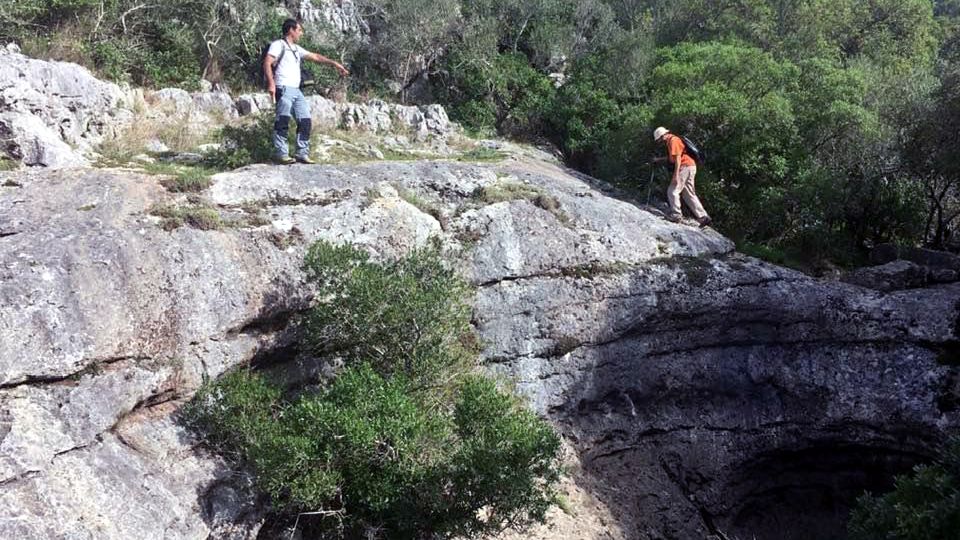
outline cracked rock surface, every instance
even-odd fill
[[[482,357],[489,370],[508,376],[537,411],[549,417],[565,435],[577,465],[567,487],[570,500],[597,510],[579,518],[555,512],[555,524],[527,533],[526,538],[809,538],[836,535],[852,496],[931,456],[934,448],[957,423],[957,374],[937,360],[956,354],[960,283],[882,293],[848,283],[826,282],[735,254],[732,243],[715,231],[668,223],[653,211],[612,197],[606,186],[526,154],[495,163],[386,162],[333,166],[253,166],[214,176],[212,186],[197,196],[167,193],[155,177],[118,170],[71,169],[0,172],[0,538],[256,538],[265,513],[248,482],[202,448],[178,422],[177,411],[204,379],[267,356],[272,370],[282,369],[296,329],[289,325],[312,301],[299,265],[313,240],[355,244],[380,259],[397,257],[433,238],[440,239],[465,277],[476,286],[474,324],[484,345]],[[224,225],[219,229],[166,228],[156,208],[213,208]],[[523,185],[527,194],[495,202],[485,194],[507,185]]]

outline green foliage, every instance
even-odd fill
[[[567,224],[571,218],[561,209],[559,200],[538,187],[512,180],[501,179],[497,182],[480,188],[473,194],[473,198],[486,204],[491,204],[514,200],[526,200],[538,207],[551,213],[562,223]]]
[[[474,197],[488,204],[514,200],[533,200],[545,193],[542,190],[535,186],[516,181],[504,180],[479,188]]]
[[[311,248],[305,265],[323,300],[308,319],[309,342],[318,353],[344,355],[348,364],[326,388],[288,398],[258,375],[243,370],[205,384],[184,412],[184,418],[216,450],[253,470],[257,485],[269,496],[275,512],[292,519],[304,512],[325,517],[298,516],[305,534],[328,537],[397,539],[471,537],[544,521],[545,512],[555,501],[554,486],[559,477],[559,439],[552,429],[488,379],[464,373],[459,361],[467,352],[462,342],[469,322],[465,301],[466,286],[442,265],[436,247],[419,250],[398,261],[377,265],[355,248],[318,242]]]
[[[17,169],[20,165],[19,161],[12,159],[6,157],[0,156],[0,171],[8,171]]]
[[[483,62],[471,62],[455,54],[451,56],[448,65],[450,79],[445,88],[448,92],[447,100],[453,103],[452,116],[472,129],[495,128],[503,132],[516,133],[532,133],[539,129],[552,102],[555,90],[549,79],[530,65],[525,55],[517,53],[496,54],[491,63]]]
[[[320,241],[310,248],[305,263],[308,278],[318,286],[318,298],[324,299],[307,316],[308,344],[318,354],[338,353],[370,362],[377,370],[386,373],[401,372],[417,384],[432,385],[440,373],[465,365],[472,353],[469,347],[469,307],[464,299],[468,289],[466,283],[444,263],[436,246],[418,249],[400,260],[378,264],[369,261],[364,253],[348,246],[336,246]]]
[[[380,530],[381,538],[468,537],[542,520],[554,500],[553,486],[559,477],[559,439],[550,427],[485,378],[469,375],[458,384],[451,406],[439,408],[402,375],[387,378],[366,364],[345,369],[328,388],[317,394],[306,394],[292,402],[278,400],[279,390],[263,381],[262,377],[241,371],[204,386],[184,413],[189,424],[206,434],[207,442],[223,454],[245,462],[255,471],[258,485],[270,496],[274,510],[289,515],[323,509],[335,517],[306,526],[330,533],[339,529],[345,537],[354,538]]]
[[[948,247],[960,227],[960,191],[956,163],[957,83],[960,79],[960,11],[955,0],[740,0],[736,2],[643,0],[620,2],[601,0],[362,0],[357,6],[371,32],[365,41],[308,27],[302,46],[350,63],[351,81],[339,81],[330,68],[317,69],[321,85],[351,92],[356,99],[394,92],[401,100],[439,99],[469,131],[553,140],[564,152],[569,165],[628,187],[645,187],[649,178],[648,160],[655,149],[649,134],[659,124],[688,135],[705,147],[710,160],[698,173],[698,189],[721,231],[737,240],[841,262],[857,261],[876,242],[897,241]],[[129,0],[8,0],[0,6],[0,37],[19,41],[29,53],[85,63],[113,79],[149,85],[195,88],[201,78],[243,87],[259,80],[261,47],[278,36],[281,16],[267,0],[178,0],[145,4]],[[269,120],[262,118],[263,130],[249,126],[222,134],[227,146],[210,161],[215,168],[230,168],[270,159]],[[547,74],[563,74],[559,89]]]
[[[230,170],[256,163],[268,162],[275,152],[272,140],[275,116],[273,112],[266,111],[257,115],[250,121],[241,124],[225,125],[216,136],[221,147],[206,156],[205,163],[212,168],[219,170]],[[291,119],[291,127],[288,131],[288,144],[295,148],[296,127]]]
[[[208,382],[202,386],[184,412],[186,420],[191,424],[202,423],[206,442],[236,458],[240,457],[241,449],[260,444],[261,440],[268,438],[266,432],[275,430],[274,413],[280,403],[281,393],[279,389],[269,385],[260,377],[244,369],[222,376],[215,384]]]
[[[960,439],[955,438],[950,441],[941,458],[934,464],[917,466],[911,474],[897,477],[893,492],[878,496],[867,494],[860,498],[852,514],[848,527],[851,540],[939,540],[956,537],[960,528]]]
[[[33,53],[60,59],[83,62],[114,80],[128,80],[141,85],[157,87],[172,86],[196,89],[201,78],[214,82],[243,83],[252,63],[259,62],[258,30],[263,21],[272,20],[272,3],[261,0],[174,0],[158,3],[145,3],[127,0],[49,0],[38,2],[8,0],[0,10],[0,37],[32,45]],[[38,40],[35,36],[38,32],[52,37]],[[271,35],[275,39],[280,29],[276,24]]]
[[[205,168],[190,166],[176,166],[165,164],[147,164],[144,169],[153,174],[159,174],[170,175],[170,177],[161,181],[161,183],[168,191],[175,192],[188,192],[193,193],[201,191],[209,187],[212,182],[210,177],[211,171]]]
[[[224,228],[224,223],[218,211],[211,207],[203,205],[189,205],[183,206],[166,205],[153,207],[150,211],[151,214],[162,218],[161,227],[169,231],[185,225],[202,230],[218,230]]]
[[[501,161],[506,158],[506,154],[493,148],[480,146],[466,151],[456,157],[458,161],[477,162],[496,162]]]

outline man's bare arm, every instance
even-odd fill
[[[316,63],[329,65],[335,68],[341,76],[345,76],[349,75],[349,71],[341,64],[329,58],[317,53],[310,53],[306,58]]]

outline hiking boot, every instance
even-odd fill
[[[273,159],[274,163],[281,165],[287,165],[292,164],[296,161],[289,156],[283,155],[285,156],[274,156]]]
[[[668,215],[664,218],[668,221],[672,223],[681,223],[682,221],[682,216]]]
[[[704,216],[704,217],[699,219],[698,221],[699,225],[700,228],[704,228],[708,226],[712,223],[712,219],[708,216]]]
[[[304,164],[314,164],[317,162],[313,160],[308,156],[297,156],[295,161]]]

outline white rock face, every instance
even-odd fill
[[[27,165],[39,165],[54,168],[74,167],[88,165],[88,161],[78,152],[62,140],[60,134],[51,129],[41,118],[33,114],[12,112],[0,114],[0,143],[5,149],[5,154]]]
[[[0,125],[3,152],[22,160],[29,165],[43,165],[51,167],[65,167],[84,163],[83,154],[113,134],[130,119],[130,114],[122,109],[127,95],[116,85],[98,80],[86,69],[75,64],[34,60],[20,54],[18,48],[8,46],[0,50]]]
[[[960,283],[884,294],[844,283],[827,283],[731,253],[733,245],[717,232],[669,223],[634,204],[607,196],[599,183],[530,157],[483,165],[446,162],[388,162],[349,166],[253,166],[214,176],[214,185],[200,195],[226,219],[261,207],[259,224],[204,231],[183,227],[166,232],[148,210],[157,205],[194,203],[164,191],[153,177],[113,171],[58,172],[31,170],[0,175],[0,369],[0,538],[46,538],[77,534],[100,538],[253,538],[264,516],[243,477],[235,478],[219,459],[196,448],[175,413],[202,380],[291,344],[286,323],[311,304],[300,265],[307,246],[316,239],[358,245],[378,259],[398,257],[436,236],[454,255],[463,273],[476,287],[474,322],[488,368],[511,378],[520,392],[570,436],[583,464],[578,477],[618,521],[607,526],[662,537],[693,538],[715,528],[764,533],[770,525],[758,518],[744,525],[736,519],[753,490],[792,489],[806,477],[817,483],[853,467],[825,456],[804,474],[750,472],[760,456],[792,455],[810,444],[860,445],[880,456],[920,457],[959,420],[949,403],[951,369],[936,362],[939,346],[953,342]],[[506,181],[540,190],[543,196],[488,203],[475,195]],[[677,475],[703,479],[677,488]],[[317,369],[297,364],[290,371]]]
[[[200,140],[207,133],[241,116],[273,112],[274,104],[266,93],[244,94],[234,100],[228,93],[217,91],[190,92],[175,88],[147,91],[137,89],[125,91],[116,85],[97,80],[85,68],[69,63],[40,61],[24,57],[13,44],[0,50],[0,153],[25,164],[58,168],[84,166],[100,144],[109,139],[125,137],[126,128],[149,125],[159,132],[164,124]],[[376,99],[364,104],[334,102],[321,96],[308,96],[315,126],[322,129],[349,129],[377,133],[396,131],[408,133],[419,141],[447,137],[456,130],[440,105],[418,107],[394,105]],[[139,151],[163,151],[162,142],[151,136],[146,139]],[[182,147],[182,139],[172,144]]]
[[[360,15],[353,0],[301,0],[299,4],[299,18],[307,24],[307,30],[314,34],[318,41],[323,44],[336,44],[338,40],[347,39],[357,41],[364,41],[368,39],[369,27]]]

